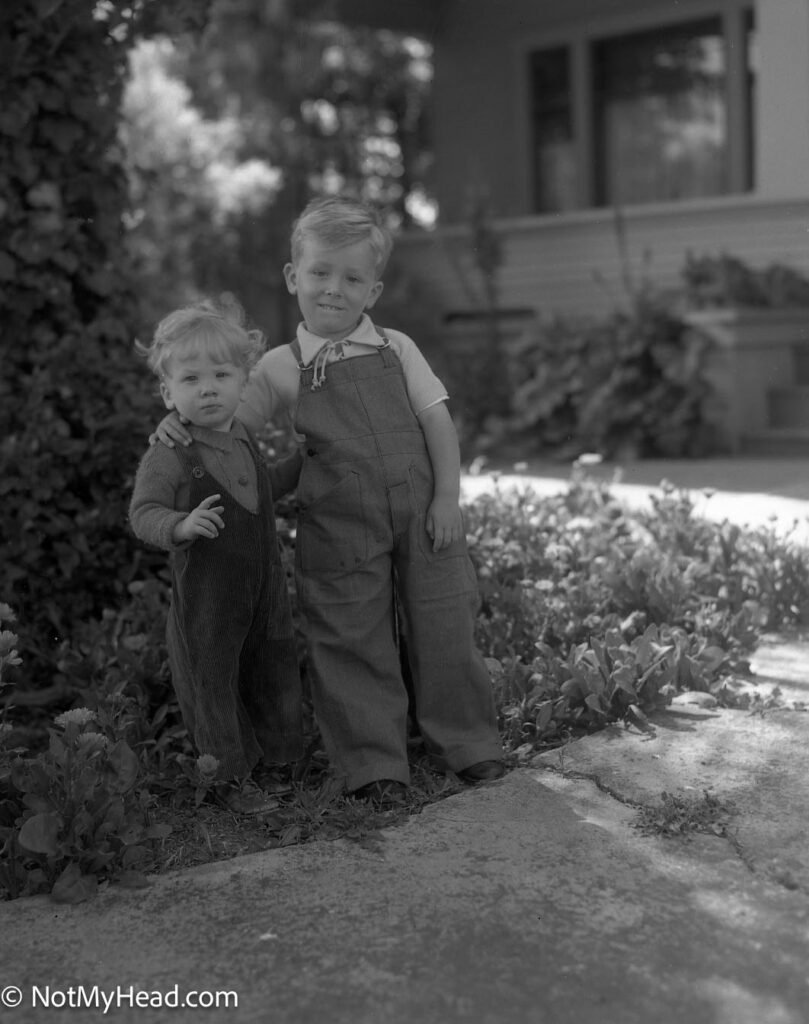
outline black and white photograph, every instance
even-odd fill
[[[16,1024],[809,1024],[809,0],[4,0],[0,9],[0,1017]]]

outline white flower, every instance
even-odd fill
[[[54,718],[54,723],[61,727],[65,727],[72,722],[79,725],[85,725],[95,721],[96,715],[91,709],[84,707],[67,710]]]
[[[218,759],[212,755],[208,754],[203,754],[198,757],[196,761],[196,767],[201,776],[206,777],[213,777],[216,773],[219,767]]]

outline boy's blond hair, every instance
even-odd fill
[[[377,213],[371,206],[353,198],[344,196],[333,196],[314,200],[309,203],[294,224],[291,239],[291,256],[293,265],[297,265],[300,259],[305,238],[310,235],[329,248],[339,248],[361,241],[368,241],[374,254],[376,277],[381,278],[392,249],[392,238],[387,229],[383,226]]]
[[[151,342],[147,347],[136,340],[135,345],[137,352],[145,357],[148,365],[161,381],[168,375],[171,358],[181,352],[185,353],[196,345],[202,345],[215,362],[231,362],[249,373],[265,349],[265,339],[260,331],[246,328],[244,313],[237,301],[229,296],[224,296],[217,302],[207,299],[173,311],[158,323]]]

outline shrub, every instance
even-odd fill
[[[548,451],[560,458],[574,457],[591,450],[611,458],[698,456],[709,452],[712,390],[707,374],[708,341],[689,331],[669,299],[648,286],[635,293],[627,310],[618,310],[603,319],[583,320],[559,316],[538,322],[510,346],[509,359],[513,383],[511,413],[497,427],[498,435],[520,440],[535,451]]]
[[[14,728],[6,721],[6,702],[0,720],[0,889],[8,898],[50,890],[58,901],[77,902],[94,894],[99,878],[111,878],[153,865],[154,841],[165,838],[171,828],[151,823],[150,811],[154,800],[149,787],[154,775],[155,746],[164,746],[169,734],[162,714],[149,717],[144,706],[124,692],[120,682],[118,688],[94,694],[95,708],[76,707],[57,715],[48,731],[48,748],[33,755],[21,747],[9,747]],[[7,675],[8,668],[22,663],[15,650],[16,634],[4,629],[0,633],[0,693],[11,685]],[[11,609],[0,603],[0,625],[15,621]]]
[[[505,738],[511,747],[561,742],[573,733],[602,727],[606,722],[623,718],[643,723],[644,715],[683,689],[709,690],[722,700],[723,679],[729,672],[744,672],[762,629],[774,630],[809,619],[809,558],[805,550],[765,529],[744,531],[729,523],[716,524],[694,517],[691,497],[664,484],[648,512],[629,512],[611,496],[608,488],[576,474],[566,494],[540,499],[529,491],[483,495],[466,509],[467,533],[480,584],[481,608],[477,623],[477,641],[490,659]]]
[[[145,566],[126,525],[127,490],[156,411],[148,374],[137,365],[131,350],[138,321],[121,244],[121,226],[128,199],[117,146],[117,121],[126,50],[136,32],[175,13],[181,21],[208,7],[179,0],[157,5],[57,3],[13,3],[2,8],[0,147],[0,314],[4,337],[4,372],[0,380],[0,550],[0,599],[14,605],[20,617],[20,649],[26,654],[30,680],[36,683],[50,675],[58,643],[79,623],[122,601],[127,583]]]
[[[762,268],[755,268],[738,258],[724,253],[717,256],[699,255],[688,253],[682,275],[687,306],[692,309],[723,307],[783,308],[809,306],[809,280],[789,266],[777,262]]]
[[[98,714],[86,708],[74,708],[55,718],[48,750],[29,760],[21,760],[13,767],[10,780],[24,807],[18,827],[7,829],[3,881],[11,896],[24,892],[51,891],[57,900],[76,903],[93,894],[99,877],[114,877],[125,870],[140,869],[152,863],[151,842],[166,836],[171,829],[149,824],[148,813],[152,798],[142,782],[141,764],[135,752],[118,733],[114,716]]]

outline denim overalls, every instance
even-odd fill
[[[261,758],[268,762],[289,762],[302,756],[302,694],[287,584],[276,537],[271,488],[266,468],[250,445],[257,473],[258,507],[254,514],[240,504],[204,467],[193,443],[188,449],[175,448],[190,477],[190,508],[195,508],[208,495],[220,493],[226,527],[215,540],[201,538],[172,556],[172,602],[168,617],[167,638],[173,684],[185,724],[198,752],[215,756],[220,762],[218,777],[223,780],[246,778]]]
[[[433,495],[433,474],[424,436],[409,401],[401,363],[382,334],[383,345],[372,353],[327,363],[319,355],[309,367],[300,366],[300,385],[294,421],[297,431],[305,437],[303,470],[298,484],[299,514],[296,556],[297,597],[305,620],[313,703],[331,765],[350,791],[381,778],[408,783],[407,732],[408,697],[399,662],[396,623],[396,599],[398,594],[413,682],[416,720],[427,749],[445,769],[460,770],[483,760],[503,758],[489,676],[472,636],[478,598],[476,581],[464,539],[434,554],[424,518]],[[300,363],[300,348],[296,340],[291,347]]]

